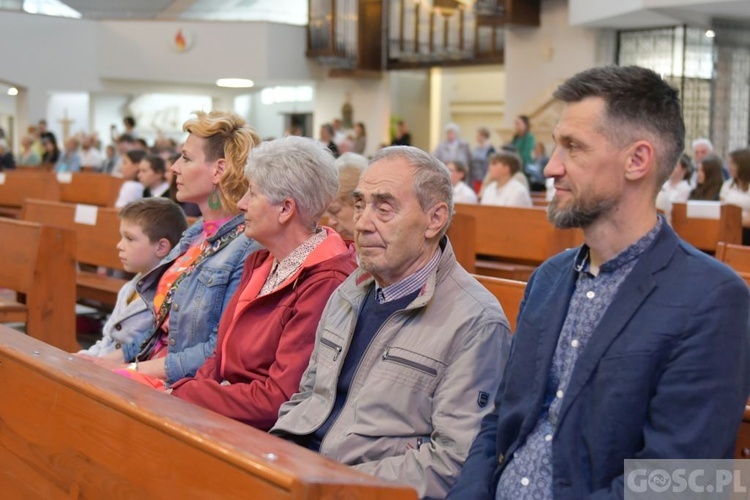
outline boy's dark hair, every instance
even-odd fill
[[[136,122],[134,118],[131,116],[127,116],[123,118],[123,123],[127,125],[132,128],[133,128],[136,126]]]
[[[148,162],[152,169],[155,173],[160,174],[164,177],[166,172],[166,164],[163,158],[157,155],[147,155],[142,159]]]
[[[521,170],[522,162],[519,155],[513,152],[506,151],[503,147],[501,151],[491,154],[488,159],[488,164],[501,163],[509,167],[512,176]]]
[[[125,153],[126,155],[132,163],[137,164],[141,162],[146,156],[146,152],[142,150],[130,150]]]
[[[179,241],[182,234],[187,228],[187,221],[181,207],[168,198],[155,197],[157,198],[145,198],[134,201],[123,207],[119,213],[119,218],[138,225],[152,244],[165,237],[173,248]]]

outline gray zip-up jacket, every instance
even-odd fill
[[[483,417],[493,409],[493,401],[510,348],[509,324],[496,299],[458,264],[447,238],[441,242],[443,252],[437,267],[416,299],[404,309],[393,314],[376,333],[358,366],[344,407],[321,443],[321,454],[387,480],[407,484],[417,489],[421,498],[443,498],[457,479]],[[361,305],[374,279],[359,268],[332,295],[323,313],[310,363],[302,379],[299,392],[280,408],[279,419],[270,433],[288,437],[309,435],[324,423],[333,408],[338,378],[350,345]]]

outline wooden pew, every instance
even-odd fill
[[[116,246],[120,238],[118,211],[113,208],[104,208],[38,200],[27,200],[23,209],[23,219],[70,229],[76,233],[77,240],[76,259],[79,264],[123,270]],[[118,291],[126,283],[125,279],[101,275],[93,271],[79,270],[76,280],[78,298],[95,301],[111,307],[115,305]],[[84,223],[82,211],[96,212],[96,224]]]
[[[744,413],[743,421],[740,425],[737,438],[734,457],[740,459],[746,459],[750,458],[750,401],[748,401],[748,405],[746,405]]]
[[[54,174],[40,169],[28,169],[0,172],[0,216],[16,218],[20,216],[24,199],[29,198],[58,201],[61,195],[60,186],[57,182]]]
[[[511,332],[515,332],[517,324],[517,318],[525,290],[526,282],[480,275],[473,276],[498,299],[507,317],[510,324]]]
[[[722,242],[734,244],[742,244],[742,212],[740,208],[733,205],[721,204],[719,218],[700,218],[688,217],[688,203],[672,203],[671,223],[674,230],[681,238],[702,251],[712,253],[716,252],[718,243]]]
[[[475,219],[476,233],[476,253],[480,256],[476,263],[476,273],[486,275],[523,281],[527,281],[534,269],[541,263],[550,257],[568,248],[580,245],[584,239],[581,230],[561,230],[556,228],[547,220],[546,209],[540,207],[526,208],[519,208],[456,204],[456,213],[470,216]]]
[[[469,273],[475,273],[476,257],[476,223],[474,217],[466,214],[459,213],[455,213],[447,232],[447,235],[451,243],[454,253],[459,264]]]
[[[120,376],[86,361],[0,326],[0,423],[0,488],[4,498],[67,498],[304,499],[341,498],[371,500],[416,500],[416,492],[409,487],[393,485],[334,462],[296,445]]]
[[[69,230],[40,224],[2,218],[0,224],[0,286],[24,295],[21,302],[10,302],[0,301],[0,322],[22,322],[26,324],[26,332],[31,336],[66,350],[76,350],[80,348],[76,340],[75,317],[75,234]]]
[[[716,258],[736,271],[739,276],[750,286],[750,246],[746,246],[719,242],[717,245]]]
[[[93,205],[103,207],[114,207],[124,180],[107,174],[92,172],[81,172],[79,173],[57,174],[57,179],[60,184],[61,193],[59,199],[63,202]]]

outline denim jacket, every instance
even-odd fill
[[[190,276],[180,283],[175,293],[169,317],[168,353],[165,360],[166,380],[168,384],[185,377],[192,377],[215,348],[219,321],[225,308],[239,284],[245,260],[250,254],[261,248],[259,243],[240,234],[236,239],[200,263]],[[136,291],[152,305],[160,278],[179,256],[185,253],[190,246],[201,237],[204,220],[200,219],[186,230],[178,244],[157,267],[144,276],[137,284]],[[142,342],[152,334],[151,330],[137,337],[123,349],[125,361],[133,361],[140,350]],[[207,242],[212,242],[231,231],[243,222],[243,215],[238,215],[223,225]],[[155,313],[152,306],[151,311],[155,318]]]

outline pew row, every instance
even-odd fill
[[[750,286],[750,246],[745,246],[720,242],[717,244],[716,258],[730,267]]]
[[[487,276],[478,275],[473,276],[489,291],[493,294],[500,303],[509,321],[511,332],[515,332],[517,324],[517,319],[526,286],[525,282]]]
[[[113,207],[117,199],[123,180],[106,174],[88,172],[76,173],[64,173],[58,174],[40,169],[25,168],[7,172],[0,173],[0,215],[16,218],[20,216],[22,206],[25,199],[36,199],[93,205],[103,207]]]
[[[416,492],[408,487],[389,484],[334,462],[296,445],[122,377],[89,362],[4,327],[0,327],[0,393],[4,400],[0,408],[0,487],[5,498],[174,498],[197,499],[213,498],[312,499],[335,498],[416,500]]]
[[[580,229],[566,230],[557,229],[547,220],[546,209],[540,207],[522,208],[456,204],[456,214],[473,217],[475,224],[475,252],[477,256],[475,272],[479,274],[522,281],[527,281],[533,271],[538,265],[552,256],[566,249],[580,245],[584,239]],[[452,240],[454,247],[459,246],[460,242]]]
[[[77,240],[76,259],[79,264],[87,264],[95,268],[91,270],[79,270],[75,280],[78,298],[97,302],[111,307],[115,305],[118,292],[127,280],[96,273],[96,267],[123,270],[116,247],[120,238],[118,211],[113,208],[104,208],[41,200],[26,200],[23,208],[22,219],[65,228],[75,232]]]
[[[54,174],[45,171],[29,170],[20,170],[6,172],[0,172],[0,216],[15,218],[20,216],[24,199],[31,198],[56,201],[60,199],[60,186],[56,181]]]
[[[69,230],[40,224],[0,218],[0,274],[0,287],[15,291],[18,295],[17,301],[0,301],[0,322],[16,322],[25,323],[27,334],[62,349],[75,350],[80,348],[76,340],[75,317],[75,234]]]
[[[686,203],[673,203],[671,213],[671,224],[676,233],[684,240],[704,252],[715,253],[719,242],[734,244],[742,244],[742,209],[734,205],[720,204],[716,202],[696,202],[690,201]]]
[[[114,207],[119,195],[124,179],[105,174],[94,172],[81,172],[69,174],[58,174],[57,178],[61,188],[60,201],[69,203],[73,203],[93,205],[101,207]]]

